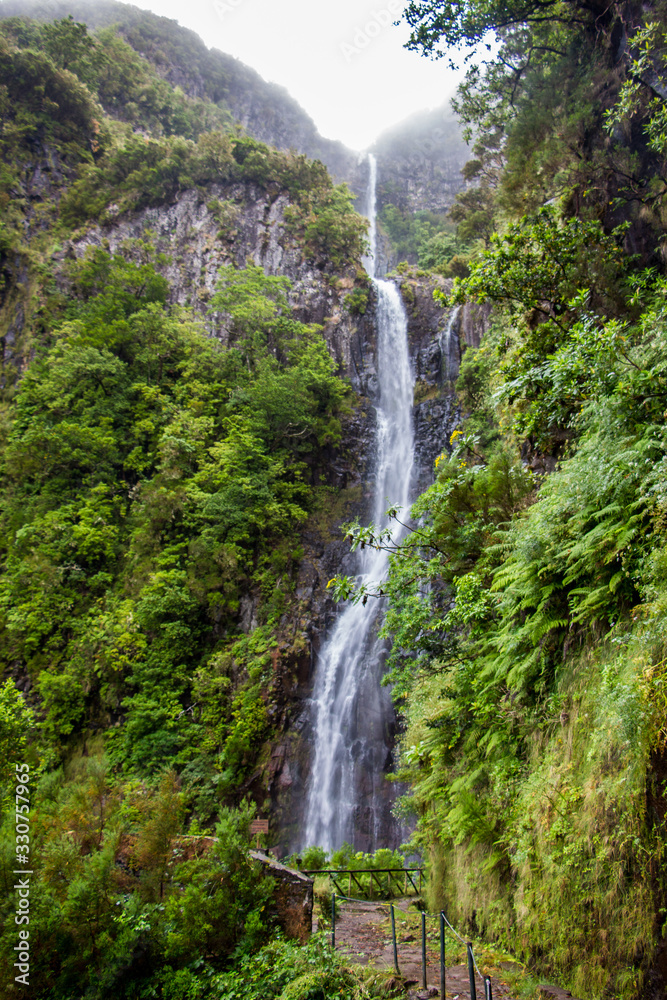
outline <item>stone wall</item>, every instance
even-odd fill
[[[313,880],[304,875],[277,862],[264,853],[257,851],[250,851],[250,857],[262,864],[264,875],[274,881],[273,904],[269,914],[275,917],[279,925],[287,936],[304,943],[312,932]]]

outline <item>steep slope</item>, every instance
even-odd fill
[[[461,170],[469,158],[469,150],[462,138],[460,127],[449,103],[436,109],[416,114],[384,132],[372,145],[371,150],[383,166],[383,178],[378,192],[380,209],[391,202],[401,210],[443,212],[453,203],[455,196],[464,185]]]
[[[147,60],[157,75],[195,100],[208,102],[225,111],[250,135],[284,152],[293,150],[324,163],[336,181],[346,181],[356,196],[363,198],[367,183],[366,159],[338,142],[322,138],[312,120],[284,88],[264,81],[254,70],[219,50],[211,49],[193,32],[168,19],[113,0],[74,0],[73,4],[60,0],[0,0],[0,17],[20,16],[50,21],[71,15],[94,31],[115,26],[121,36],[141,58]],[[446,106],[414,116],[384,133],[372,146],[379,169],[379,209],[392,206],[401,223],[385,226],[381,243],[381,266],[387,271],[404,258],[416,264],[419,250],[414,226],[418,214],[430,213],[430,236],[445,224],[445,214],[464,183],[460,170],[469,156],[450,107]],[[119,114],[120,106],[101,93],[102,104],[111,114]],[[177,126],[173,116],[165,125],[167,132]],[[404,238],[406,228],[412,234],[407,243]]]
[[[378,204],[380,223],[379,253],[382,270],[389,271],[402,261],[428,268],[438,265],[443,257],[442,248],[449,250],[455,226],[448,216],[457,196],[466,186],[462,171],[471,153],[463,140],[460,127],[448,103],[434,110],[417,114],[382,134],[373,145],[372,150],[378,161]],[[453,276],[452,272],[442,271],[449,276]]]
[[[320,159],[338,181],[353,177],[358,155],[341,144],[320,136],[312,120],[284,88],[264,81],[258,73],[235,58],[216,49],[209,49],[195,33],[171,20],[113,0],[85,0],[42,2],[38,0],[1,0],[0,17],[25,17],[51,21],[69,16],[88,25],[92,31],[117,25],[121,37],[173,87],[179,87],[190,97],[211,102],[229,111],[233,119],[255,138],[283,151],[295,150],[313,159]]]
[[[458,280],[439,300],[477,310],[487,326],[482,340],[464,352],[457,386],[463,419],[452,437],[453,451],[436,457],[437,478],[412,508],[420,525],[394,557],[387,628],[393,640],[391,675],[408,723],[402,741],[402,777],[411,783],[417,823],[414,845],[430,858],[429,905],[517,950],[539,975],[563,981],[578,996],[665,996],[665,681],[665,502],[667,371],[665,332],[665,81],[667,62],[663,6],[473,2],[462,5],[409,3],[406,14],[414,29],[413,46],[427,55],[478,45],[495,29],[500,51],[485,69],[471,68],[455,103],[474,140],[466,176],[475,182],[459,193],[451,212],[452,232],[443,232],[419,255]],[[384,223],[402,237],[402,218],[389,212]]]
[[[270,842],[279,848],[299,816],[310,753],[297,719],[310,686],[312,661],[335,609],[326,584],[346,562],[340,522],[368,516],[367,482],[372,472],[376,363],[375,296],[361,265],[366,229],[345,188],[335,186],[323,165],[238,134],[225,110],[194,89],[189,97],[155,70],[165,37],[156,35],[153,65],[112,29],[92,35],[71,20],[48,22],[8,19],[0,23],[2,368],[0,650],[0,731],[5,779],[15,775],[6,762],[21,761],[31,776],[31,878],[38,904],[30,918],[31,984],[36,996],[70,997],[75,989],[102,998],[213,980],[225,962],[266,939],[265,890],[244,851],[250,819],[257,810],[270,817]],[[437,316],[417,311],[410,334],[429,404],[442,391]],[[11,979],[15,900],[11,889],[2,896],[4,974]],[[2,804],[3,842],[15,836],[16,815]],[[7,887],[14,855],[0,858]],[[217,824],[218,847],[208,849]]]
[[[318,573],[332,526],[360,501],[367,421],[357,415],[345,368],[363,373],[367,321],[357,318],[367,285],[358,275],[366,225],[320,165],[220,131],[215,107],[177,93],[115,36],[96,42],[73,24],[4,23],[0,42],[2,177],[3,465],[0,725],[4,779],[18,759],[32,777],[32,886],[48,909],[30,914],[31,989],[70,997],[73,988],[117,996],[169,965],[183,966],[197,953],[220,962],[242,942],[248,915],[262,938],[257,876],[241,849],[250,815],[220,811],[247,795],[264,805],[276,772],[270,756],[287,723],[291,690],[308,676],[310,632],[322,626],[324,599]],[[212,830],[218,816],[228,817],[226,867],[231,906],[194,923],[187,903],[174,907],[184,878],[201,917],[215,860],[180,856],[186,867],[173,874],[175,839],[185,828]],[[154,909],[149,960],[144,927],[126,931],[115,907]],[[3,966],[11,952],[13,892],[2,896]],[[4,802],[2,816],[6,838],[15,820]],[[151,99],[137,106],[137,86]],[[125,85],[114,73],[131,68]]]

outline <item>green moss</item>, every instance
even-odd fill
[[[634,996],[641,987],[659,927],[654,899],[654,872],[662,862],[664,833],[647,808],[647,775],[650,767],[653,725],[645,679],[649,660],[638,644],[619,654],[612,646],[568,657],[551,704],[551,711],[531,733],[527,759],[514,778],[503,804],[501,836],[490,843],[451,840],[441,834],[429,842],[428,908],[445,908],[450,917],[513,950],[539,975],[554,978],[581,996]],[[404,747],[428,740],[428,717],[438,703],[438,681],[424,681],[412,695]]]
[[[421,380],[417,379],[414,388],[414,405],[416,406],[428,400],[437,398],[440,393],[440,389],[436,386],[429,385]]]

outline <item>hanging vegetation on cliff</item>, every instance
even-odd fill
[[[459,197],[451,216],[467,260],[442,304],[493,303],[492,321],[481,347],[466,350],[457,385],[464,418],[436,465],[436,481],[411,509],[420,525],[393,555],[385,633],[394,639],[390,679],[406,719],[401,761],[419,823],[413,841],[429,857],[431,902],[519,950],[538,969],[567,982],[579,995],[636,995],[644,989],[665,989],[658,971],[665,911],[664,672],[666,410],[664,112],[664,26],[660,9],[574,4],[475,5],[423,1],[409,3],[404,16],[413,30],[410,47],[427,55],[467,56],[472,62],[455,101],[474,154],[465,174],[476,183]],[[375,534],[353,527],[355,545]],[[489,35],[497,51],[479,60]],[[339,580],[340,593],[350,592],[350,581]]]

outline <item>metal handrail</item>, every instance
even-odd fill
[[[484,983],[485,1000],[493,1000],[492,982],[488,975],[483,975],[478,968],[471,942],[468,942],[454,929],[442,909],[439,914],[440,932],[440,999],[445,1000],[446,992],[445,926],[447,927],[466,948],[471,1000],[477,1000],[477,992],[475,978],[475,971]],[[426,923],[426,917],[439,917],[421,911],[422,988],[427,988]],[[388,903],[390,912],[394,970],[399,976],[398,952],[394,904]],[[363,902],[341,894],[339,898],[332,892],[331,905],[331,946],[335,949],[336,904],[337,898],[354,902]],[[329,874],[329,870],[321,870],[316,874]],[[407,869],[392,869],[386,871],[399,872]],[[334,870],[340,873],[349,873],[349,870]],[[410,871],[421,871],[420,869],[410,869]]]
[[[352,894],[352,881],[362,893],[366,890],[358,878],[363,875],[369,875],[368,890],[372,897],[373,891],[373,879],[376,883],[381,892],[383,888],[378,876],[383,875],[388,875],[388,885],[391,884],[392,876],[396,882],[399,877],[403,879],[405,894],[408,895],[408,880],[416,895],[421,894],[422,887],[423,869],[416,867],[412,868],[399,868],[385,869],[373,868],[353,869],[347,868],[331,869],[300,869],[302,873],[310,877],[320,875],[329,877],[340,894],[345,894],[337,881],[346,875],[348,880],[348,895]],[[413,878],[413,875],[418,876],[418,885]]]
[[[349,872],[362,874],[372,872],[380,874],[393,873],[421,873],[424,869],[416,867],[414,868],[399,868],[385,869],[373,868],[355,869],[346,868],[334,869],[330,868],[317,870],[300,869],[302,873],[307,875],[330,874],[348,874]]]

